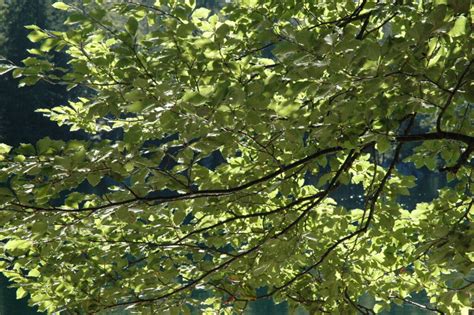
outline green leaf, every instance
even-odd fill
[[[41,276],[41,274],[39,270],[37,269],[31,269],[33,270],[29,271],[28,276],[31,277],[37,278]]]
[[[437,161],[435,157],[426,157],[424,160],[424,164],[431,170],[435,170],[437,165]]]
[[[449,32],[449,35],[453,37],[459,37],[465,35],[467,31],[468,24],[468,20],[466,16],[460,15],[456,20],[452,28]]]
[[[138,22],[134,17],[130,17],[125,25],[126,30],[132,35],[135,35],[138,29]]]
[[[12,147],[6,144],[2,143],[0,143],[0,154],[8,154],[12,148]]]
[[[185,93],[182,99],[183,101],[188,102],[195,105],[199,105],[204,103],[205,101],[206,103],[207,98],[201,95],[200,93],[192,91],[189,91]]]
[[[23,240],[15,239],[13,240],[9,240],[4,246],[5,250],[13,254],[18,253],[24,253],[28,251],[31,247],[32,245],[32,241],[28,240]]]
[[[38,221],[33,224],[31,228],[32,232],[38,234],[43,234],[47,231],[48,227],[48,225],[46,222],[42,221]]]
[[[208,9],[203,7],[201,7],[197,9],[192,13],[192,17],[199,19],[204,19],[208,17],[211,12],[212,11]]]
[[[94,187],[98,185],[102,179],[102,177],[100,173],[96,172],[92,172],[87,175],[87,181],[88,181],[90,185]]]
[[[383,137],[381,138],[380,138],[376,145],[377,146],[377,150],[381,153],[385,153],[386,152],[391,148],[391,144],[389,140],[387,138]]]
[[[26,290],[23,287],[19,287],[16,291],[16,297],[17,299],[21,299],[27,295],[27,294]]]
[[[63,147],[64,143],[64,142],[56,140],[52,140],[51,138],[47,137],[39,140],[38,141],[36,145],[38,154],[51,154],[57,152]]]
[[[65,11],[69,9],[71,7],[63,2],[56,2],[52,4],[53,7],[59,10],[63,10]]]
[[[120,221],[120,222],[124,222],[127,224],[131,224],[135,222],[136,218],[136,217],[133,211],[130,211],[132,210],[125,206],[124,207],[120,207],[119,209],[115,211],[115,214]]]
[[[139,101],[135,101],[130,105],[125,106],[126,110],[129,112],[135,113],[139,112],[143,109],[144,105],[143,102]]]
[[[26,157],[24,155],[18,154],[20,155],[16,155],[14,158],[14,161],[18,162],[22,162],[25,161]]]
[[[184,211],[176,210],[173,214],[173,221],[176,225],[180,225],[186,216],[186,213]]]
[[[27,36],[30,41],[36,43],[34,42],[38,42],[44,39],[49,37],[45,32],[41,31],[37,30],[39,31],[34,31],[28,34],[28,36]]]
[[[12,75],[13,78],[20,78],[23,74],[23,69],[19,68],[17,68],[13,70]]]
[[[380,304],[375,304],[373,308],[374,312],[377,314],[384,309],[384,305]]]

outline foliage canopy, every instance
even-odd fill
[[[312,313],[372,313],[388,307],[390,303],[412,303],[410,295],[424,290],[431,304],[418,306],[441,313],[456,313],[471,303],[473,246],[471,219],[473,183],[474,118],[472,8],[468,1],[397,1],[388,5],[369,0],[323,1],[239,0],[218,12],[195,6],[194,1],[120,1],[84,0],[80,6],[58,2],[52,6],[68,12],[64,33],[30,25],[29,39],[39,44],[21,66],[4,63],[1,67],[20,79],[23,86],[41,81],[85,88],[83,96],[42,112],[57,124],[90,133],[90,141],[60,141],[47,138],[15,148],[1,144],[0,201],[1,270],[17,285],[19,298],[30,293],[30,302],[49,312],[90,313],[127,306],[142,313],[190,312],[190,306],[209,312],[227,309],[242,311],[250,301],[265,298],[288,301],[290,307],[303,306]],[[410,206],[402,201],[420,183],[406,169],[422,169],[442,178],[436,198]],[[52,51],[65,51],[70,57],[69,68],[57,66],[49,55]],[[340,190],[360,191],[361,197],[351,203],[342,201]],[[359,302],[362,295],[374,298],[371,306]]]

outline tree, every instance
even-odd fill
[[[471,303],[473,246],[471,222],[474,138],[473,134],[472,7],[465,1],[396,1],[393,5],[369,1],[295,1],[247,0],[232,4],[215,13],[203,7],[195,7],[192,0],[147,2],[86,0],[79,6],[56,2],[55,8],[69,12],[67,32],[51,31],[31,25],[29,39],[42,45],[23,61],[25,67],[4,65],[27,85],[39,80],[89,88],[87,95],[42,112],[53,121],[91,134],[91,141],[59,141],[48,138],[13,149],[2,145],[1,200],[2,272],[17,284],[19,297],[30,293],[30,302],[49,312],[89,313],[129,306],[142,314],[169,311],[189,313],[192,307],[204,312],[242,311],[250,301],[267,298],[288,302],[291,307],[303,306],[312,313],[374,313],[394,303],[412,303],[411,294],[424,291],[431,304],[417,306],[440,313],[456,313]],[[417,178],[406,173],[407,169],[425,169],[443,179],[437,197],[409,208],[403,200],[417,185]],[[71,59],[68,68],[56,66],[47,55],[54,50],[65,50]],[[340,190],[362,193],[353,203],[341,202]],[[109,133],[120,130],[120,139],[110,139]],[[372,303],[362,303],[361,296],[372,298]]]

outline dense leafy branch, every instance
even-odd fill
[[[65,33],[30,25],[30,39],[41,46],[19,66],[4,62],[2,73],[10,71],[25,85],[41,81],[84,88],[82,96],[59,106],[41,110],[52,121],[89,134],[89,141],[59,141],[48,138],[15,148],[0,144],[1,271],[17,285],[19,298],[29,294],[31,303],[48,312],[99,313],[105,309],[129,307],[143,314],[162,312],[243,312],[252,301],[270,298],[287,302],[292,309],[302,305],[311,313],[377,314],[395,300],[438,312],[455,314],[470,303],[472,253],[471,234],[473,123],[471,10],[459,2],[379,5],[373,1],[241,1],[214,12],[191,1],[84,1],[80,4],[58,2],[53,6],[68,13]],[[49,57],[53,50],[64,51],[70,57],[69,68],[58,67]],[[426,184],[426,176],[439,186],[421,202],[415,198]],[[430,306],[413,301],[409,295],[423,290],[430,299]],[[363,302],[362,296],[371,297],[372,303]]]

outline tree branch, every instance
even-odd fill
[[[474,60],[471,60],[461,74],[455,86],[450,93],[445,103],[441,109],[440,113],[437,118],[436,125],[436,129],[439,133],[443,132],[441,127],[442,121],[443,116],[451,103],[455,95],[459,89],[463,84],[463,80],[466,75],[467,75]]]

